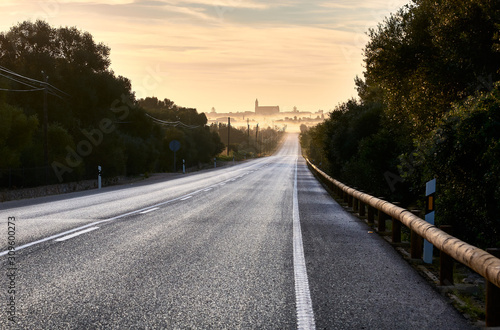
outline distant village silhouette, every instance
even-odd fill
[[[278,126],[285,126],[293,128],[296,126],[297,130],[301,124],[305,124],[307,126],[312,126],[324,120],[324,110],[319,110],[315,112],[307,111],[299,111],[295,106],[292,111],[285,112],[281,112],[279,105],[273,106],[260,106],[258,99],[256,99],[254,111],[219,113],[213,107],[209,113],[205,113],[209,123],[227,123],[229,116],[231,119],[231,124],[234,126],[242,126],[248,123],[261,123],[261,128],[263,124],[271,127]]]

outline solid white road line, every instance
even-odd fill
[[[293,194],[293,260],[295,284],[296,302],[297,324],[297,329],[315,329],[315,322],[310,293],[307,273],[304,254],[300,220],[298,203],[297,180],[297,169],[298,159],[297,157],[295,165],[294,185]]]
[[[155,207],[141,212],[138,212],[141,214],[145,214],[159,209],[159,207]]]
[[[55,240],[55,241],[59,242],[64,241],[69,239],[80,235],[97,229],[100,227],[92,227],[81,231],[79,231],[75,233],[59,238]]]
[[[193,196],[190,195],[183,198],[179,200],[184,201],[193,197]]]

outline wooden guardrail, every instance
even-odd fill
[[[444,231],[429,223],[414,214],[408,210],[381,199],[362,192],[348,186],[330,177],[313,164],[306,158],[307,163],[312,170],[317,173],[324,183],[335,192],[335,191],[356,211],[358,210],[364,214],[366,205],[368,208],[368,220],[370,223],[370,214],[373,223],[373,208],[379,211],[379,215],[384,219],[385,215],[392,217],[396,221],[402,223],[415,233],[424,238],[431,243],[437,248],[459,262],[469,267],[482,276],[488,281],[487,285],[486,304],[486,326],[500,326],[500,259],[489,253],[452,236]],[[385,230],[385,221],[383,219],[384,225],[381,229],[381,223],[379,220],[379,229]],[[399,224],[393,227],[398,228]]]

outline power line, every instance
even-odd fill
[[[21,75],[2,66],[0,66],[0,71],[2,71],[6,72],[10,74],[18,77],[24,79],[41,84],[42,84],[46,83],[44,82]]]
[[[200,127],[199,125],[188,125],[184,123],[180,122],[182,121],[169,122],[162,120],[156,118],[146,113],[146,117],[147,116],[154,120],[156,123],[161,124],[167,126],[171,126],[176,127],[178,126],[190,129],[194,129]]]
[[[10,77],[1,73],[0,72],[0,76],[4,77],[10,80],[14,81],[23,85],[25,85],[32,88],[38,88],[34,86],[29,84],[16,79],[12,77]]]
[[[49,83],[24,76],[2,66],[0,66],[0,71],[5,72],[0,74],[0,76],[16,82],[29,87],[33,88],[33,91],[39,87],[33,86],[33,82],[44,87],[38,90],[47,89],[48,93],[61,99],[65,97],[70,97],[70,95],[50,84]],[[11,91],[13,90],[8,90]]]
[[[8,89],[2,88],[1,91],[18,92],[43,91],[43,138],[44,160],[46,167],[45,175],[47,182],[49,165],[48,150],[48,114],[47,95],[50,94],[62,99],[66,97],[70,97],[70,95],[48,83],[48,77],[43,71],[41,72],[44,77],[44,82],[31,78],[27,77],[4,67],[0,65],[0,76],[6,79],[31,88],[30,90],[26,89]]]
[[[15,92],[28,92],[41,91],[45,89],[46,88],[39,88],[27,90],[22,90],[10,89],[6,89],[0,88],[0,91]]]

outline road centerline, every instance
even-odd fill
[[[65,236],[55,239],[55,241],[59,242],[67,240],[78,236],[97,229],[100,227],[91,227],[86,229],[85,229],[71,234],[66,236]]]
[[[138,213],[142,214],[146,214],[148,213],[159,209],[159,207],[155,207],[141,212]]]
[[[58,238],[99,224],[108,222],[123,218],[132,215],[139,214],[144,211],[148,210],[152,208],[161,206],[169,204],[178,201],[182,201],[186,196],[190,196],[190,199],[194,193],[195,194],[205,190],[207,187],[192,192],[188,195],[184,195],[179,197],[175,198],[139,209],[128,212],[112,217],[105,219],[100,220],[67,230],[63,232],[51,235],[47,237],[36,240],[16,247],[15,251],[19,251],[29,247],[33,246],[49,241],[54,240]],[[208,187],[209,188],[214,188],[227,183],[223,182],[221,183],[217,183],[213,185]],[[0,257],[8,254],[9,250],[0,251]],[[254,171],[250,171],[245,173],[245,175],[249,174]]]

